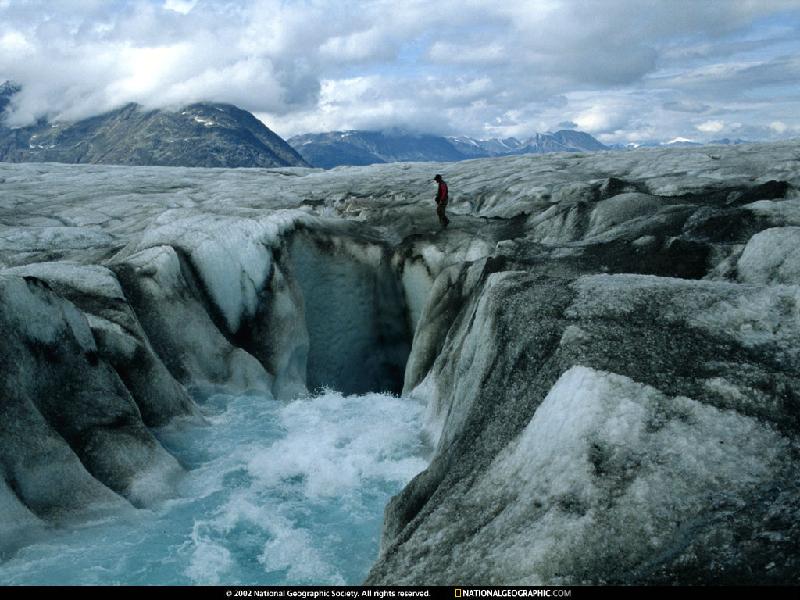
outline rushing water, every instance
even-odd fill
[[[383,509],[389,498],[426,465],[421,437],[422,406],[412,401],[381,394],[345,397],[332,391],[315,397],[283,403],[261,396],[212,395],[202,402],[210,425],[174,425],[155,432],[158,438],[189,470],[176,498],[160,506],[90,524],[50,532],[45,541],[26,546],[0,566],[0,584],[359,584],[377,555]]]

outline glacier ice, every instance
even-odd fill
[[[402,294],[391,271],[388,253],[379,246],[300,235],[294,237],[288,248],[291,271],[302,291],[309,342],[307,362],[307,385],[313,389],[328,386],[348,394],[375,391],[399,392],[408,351],[408,330]]]
[[[245,351],[230,344],[204,307],[198,281],[172,246],[155,246],[132,255],[113,266],[154,348],[174,376],[184,383],[198,385],[225,383],[240,389],[268,389],[271,382],[269,375],[258,361]]]
[[[132,394],[146,424],[150,426],[162,424],[175,416],[197,414],[194,406],[183,388],[170,374],[153,350],[135,314],[129,305],[114,273],[106,267],[58,262],[40,262],[7,269],[6,273],[26,277],[34,277],[44,282],[63,297],[71,301],[84,312],[100,356],[110,362]]]
[[[797,243],[800,239],[800,227],[793,226],[767,229],[756,234],[747,243],[737,263],[737,278],[744,283],[755,283],[764,284],[773,283],[796,284],[800,283],[800,248]]]
[[[768,479],[780,456],[787,451],[787,440],[754,419],[718,409],[687,398],[667,398],[653,389],[623,377],[577,366],[565,372],[553,386],[527,426],[496,459],[466,495],[473,503],[504,506],[467,544],[490,549],[479,559],[455,568],[460,577],[469,571],[475,580],[511,581],[530,584],[564,583],[563,572],[582,580],[593,580],[600,572],[609,578],[654,555],[668,552],[671,544],[676,544],[675,526],[702,519],[719,496],[728,502]],[[517,497],[519,501],[508,503],[508,497]],[[591,554],[579,551],[591,546]]]
[[[147,428],[205,419],[193,399],[220,391],[271,396],[284,403],[328,387],[347,393],[403,392],[403,402],[425,402],[423,430],[435,448],[430,463],[386,507],[380,554],[368,578],[369,583],[796,582],[800,559],[792,545],[768,541],[796,538],[800,512],[795,455],[800,428],[797,233],[800,222],[796,142],[721,148],[646,149],[633,152],[512,157],[447,164],[392,164],[324,171],[300,168],[237,170],[0,163],[0,368],[2,476],[0,529],[17,541],[65,520],[152,504],[172,495],[184,469]],[[451,228],[438,231],[429,182],[434,171],[452,183]],[[291,447],[284,462],[262,456],[250,465],[260,474],[308,470]],[[294,536],[294,550],[259,553],[260,564],[286,570],[309,546]],[[215,560],[224,575],[227,557],[212,535],[195,556],[197,574]],[[288,532],[278,517],[267,525],[277,541]],[[346,473],[361,468],[341,456]]]
[[[98,359],[97,347],[85,317],[72,304],[53,293],[40,280],[0,275],[2,353],[4,426],[5,470],[17,493],[39,515],[86,510],[87,506],[120,504],[122,500],[112,490],[139,506],[169,495],[172,483],[181,470],[176,460],[160,446],[142,423],[140,414],[127,389],[111,367]],[[157,485],[140,486],[143,477]]]

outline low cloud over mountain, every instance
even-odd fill
[[[395,129],[384,131],[340,131],[296,136],[287,140],[307,162],[318,167],[329,168],[341,165],[363,165],[404,161],[438,161],[443,162],[486,157],[519,154],[537,154],[553,152],[597,151],[610,149],[590,135],[579,131],[563,130],[555,133],[539,134],[524,140],[514,138],[479,140],[467,136],[445,137],[426,134],[417,134]]]
[[[0,162],[46,162],[223,167],[259,167],[302,166],[307,164],[289,145],[250,113],[231,105],[212,103],[196,103],[177,110],[147,110],[134,103],[98,116],[73,122],[50,122],[42,119],[33,125],[20,128],[3,127],[0,120]],[[0,110],[20,88],[7,84],[0,91]]]

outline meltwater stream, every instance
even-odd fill
[[[153,508],[91,524],[49,532],[45,540],[23,548],[0,566],[0,584],[264,584],[360,584],[377,556],[383,509],[389,498],[426,466],[424,445],[420,436],[422,407],[414,401],[381,394],[345,397],[335,392],[325,392],[315,397],[284,403],[262,396],[212,395],[201,402],[210,424],[172,426],[156,431],[156,435],[190,472],[179,486],[179,497]]]

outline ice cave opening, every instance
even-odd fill
[[[308,336],[306,383],[308,390],[333,389],[346,395],[375,392],[399,395],[402,391],[405,367],[410,352],[412,333],[404,295],[397,277],[391,267],[388,252],[382,245],[362,243],[346,237],[322,237],[303,232],[294,236],[289,245],[288,252],[291,271],[300,288]]]

